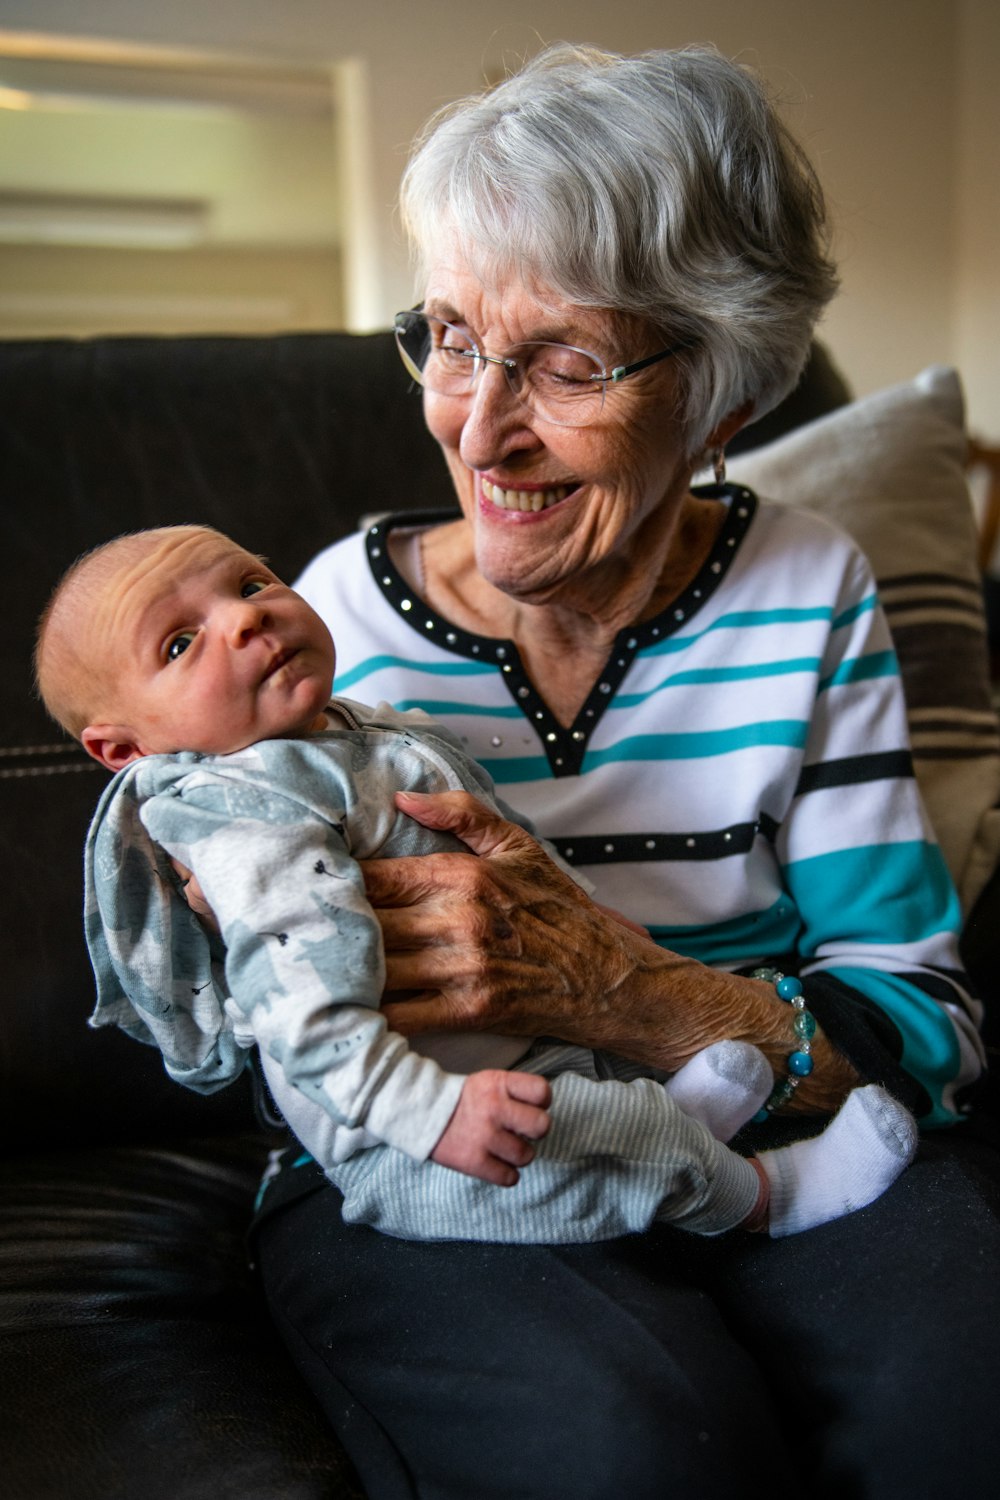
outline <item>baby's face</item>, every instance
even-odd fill
[[[227,754],[261,740],[307,734],[329,699],[336,655],[328,629],[311,607],[254,557],[223,537],[193,529],[165,535],[155,548],[117,577],[115,587],[97,600],[87,631],[112,656],[104,674],[116,684],[112,718],[129,730],[140,755],[184,749]]]

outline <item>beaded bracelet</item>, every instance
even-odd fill
[[[754,1124],[766,1121],[772,1112],[780,1108],[791,1100],[801,1080],[812,1072],[814,1064],[811,1054],[812,1040],[817,1028],[816,1018],[806,1009],[801,982],[797,979],[783,974],[774,968],[766,967],[753,970],[749,977],[773,983],[778,997],[789,1002],[795,1011],[792,1024],[797,1046],[787,1057],[788,1076],[776,1084],[763,1106],[754,1117]]]

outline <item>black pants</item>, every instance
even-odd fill
[[[725,1495],[947,1500],[992,1493],[1000,1480],[1000,1164],[991,1146],[953,1135],[925,1141],[919,1159],[892,1190],[868,1210],[779,1242],[738,1232],[710,1241],[669,1229],[611,1243],[566,1248],[406,1243],[341,1223],[336,1190],[324,1186],[264,1215],[256,1233],[257,1258],[275,1321],[375,1500],[704,1500]]]

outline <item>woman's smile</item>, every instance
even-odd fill
[[[479,480],[481,497],[492,507],[510,512],[533,514],[548,510],[566,499],[581,487],[575,483],[546,487],[539,485],[529,485],[504,487],[481,474]]]

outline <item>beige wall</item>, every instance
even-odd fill
[[[966,382],[970,429],[1000,445],[1000,4],[995,0],[967,0],[963,7],[958,76],[958,145],[956,169],[956,264],[953,282],[954,358]]]
[[[825,325],[825,338],[859,394],[907,377],[931,361],[959,363],[967,383],[975,428],[1000,442],[1000,378],[996,361],[998,132],[995,103],[1000,54],[997,0],[647,0],[509,0],[503,8],[477,0],[294,0],[174,0],[161,8],[130,0],[0,0],[0,27],[212,48],[285,62],[351,62],[348,84],[367,115],[371,135],[348,142],[353,181],[351,238],[346,246],[349,308],[353,326],[377,325],[410,297],[410,280],[391,212],[396,185],[411,135],[432,108],[478,86],[483,76],[548,40],[567,38],[625,50],[706,40],[756,61],[780,92],[790,120],[813,154],[833,205],[844,288]]]
[[[8,339],[124,333],[258,334],[343,326],[339,256],[332,250],[210,248],[158,251],[99,249],[73,247],[0,245],[0,326]]]

